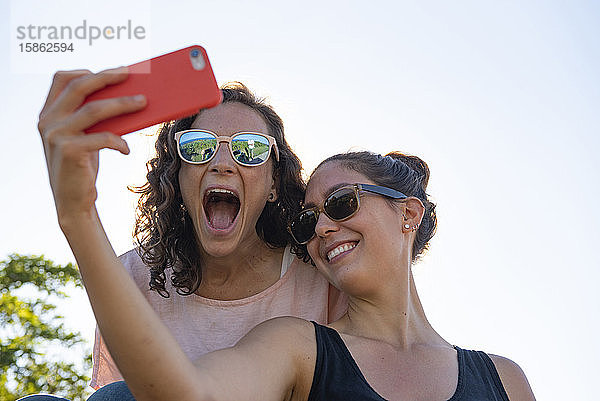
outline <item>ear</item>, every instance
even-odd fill
[[[273,173],[271,186],[267,200],[269,202],[274,202],[277,200],[278,196],[277,191],[279,178],[277,173],[274,169]]]
[[[278,197],[275,183],[274,181],[273,183],[270,190],[267,201],[270,202],[274,202],[276,201]]]
[[[412,232],[417,230],[421,223],[424,213],[424,207],[420,199],[413,197],[408,197],[404,203],[403,213],[402,220],[402,232]]]

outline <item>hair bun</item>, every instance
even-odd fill
[[[414,171],[420,179],[422,189],[426,190],[430,174],[430,171],[427,163],[420,158],[416,156],[404,154],[400,152],[394,151],[387,154],[386,153],[386,157],[389,157],[395,160],[398,160],[402,162],[407,165],[410,169]]]

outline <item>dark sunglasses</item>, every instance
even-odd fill
[[[309,208],[302,211],[292,219],[288,226],[288,230],[294,239],[299,244],[305,244],[311,240],[314,236],[319,215],[321,211],[330,219],[334,221],[342,221],[350,218],[358,212],[360,205],[360,192],[369,192],[395,199],[406,199],[407,196],[396,190],[386,187],[368,184],[357,184],[345,186],[336,190],[326,197],[322,208],[316,207]]]
[[[219,136],[212,132],[206,130],[192,129],[175,133],[176,142],[179,155],[183,161],[193,164],[201,164],[209,162],[215,155],[220,143],[227,143],[232,158],[239,164],[243,166],[258,166],[264,164],[268,159],[273,147],[275,150],[275,158],[279,162],[279,153],[275,139],[271,136],[265,134],[253,132],[239,132],[229,136]]]

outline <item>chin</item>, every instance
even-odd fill
[[[226,257],[230,255],[235,253],[237,249],[237,243],[218,243],[206,244],[206,242],[202,244],[202,248],[205,254],[209,256],[218,258],[221,257]]]

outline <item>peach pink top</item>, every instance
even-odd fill
[[[284,316],[294,316],[326,324],[339,318],[347,309],[347,300],[321,276],[313,266],[304,263],[291,254],[288,247],[285,251],[282,261],[282,276],[277,282],[260,293],[247,298],[230,301],[214,300],[195,295],[185,296],[178,295],[170,284],[169,270],[166,271],[166,288],[172,296],[163,299],[157,292],[149,289],[149,272],[134,249],[121,256],[121,260],[151,305],[173,334],[185,353],[193,360],[208,352],[232,346],[251,329],[258,324],[273,317]],[[91,386],[96,389],[112,382],[123,379],[113,361],[97,328],[93,354],[93,368]]]

